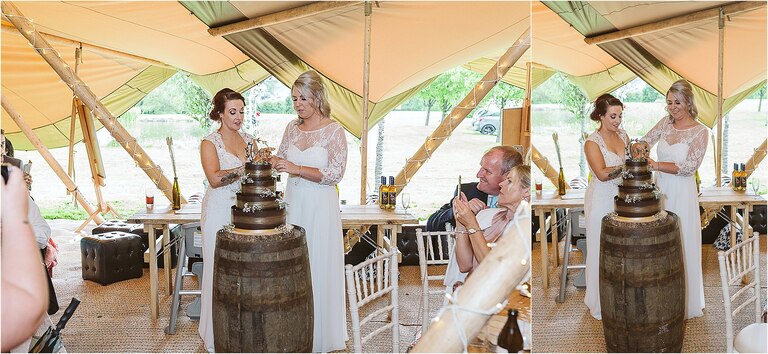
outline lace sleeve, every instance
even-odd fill
[[[695,134],[689,144],[688,152],[685,160],[681,163],[676,163],[678,170],[677,175],[682,176],[692,176],[701,164],[707,149],[708,139],[707,129],[701,127]]]
[[[341,126],[337,124],[337,128],[333,130],[328,139],[326,147],[328,154],[328,163],[326,167],[319,169],[323,176],[319,183],[325,185],[335,185],[340,182],[344,175],[347,157],[347,145],[344,130]]]
[[[286,157],[286,152],[290,145],[292,138],[292,128],[295,127],[294,121],[290,121],[287,126],[285,130],[279,147],[277,151],[276,156],[285,159]]]
[[[643,136],[640,140],[644,141],[648,143],[649,148],[654,146],[658,141],[661,137],[665,126],[669,121],[669,117],[666,116],[660,120],[654,127]]]

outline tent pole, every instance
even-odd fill
[[[369,111],[368,107],[369,101],[370,60],[370,47],[371,25],[372,5],[371,1],[365,1],[365,22],[364,45],[364,54],[362,112],[363,114],[362,120],[361,141],[361,178],[360,201],[360,205],[366,205],[367,184],[367,163],[369,119]]]
[[[99,119],[102,124],[116,140],[142,168],[150,179],[164,193],[168,200],[172,200],[172,185],[162,172],[145,151],[139,146],[131,135],[103,105],[95,95],[60,57],[47,41],[28,22],[25,17],[12,2],[5,1],[0,4],[3,13],[7,15],[7,19],[12,23],[54,70],[67,85],[74,90],[77,95]],[[182,204],[186,203],[186,199],[182,195],[181,200]]]
[[[526,64],[526,84],[525,95],[523,100],[521,130],[520,134],[521,140],[521,144],[524,148],[524,156],[529,156],[528,152],[530,151],[531,145],[531,106],[532,74],[532,64],[529,60]],[[530,164],[530,160],[526,162]]]
[[[222,36],[281,23],[325,12],[346,7],[360,5],[359,1],[319,1],[302,6],[258,17],[252,18],[238,22],[208,29],[208,33],[212,36]]]
[[[531,240],[531,210],[524,201],[520,208],[524,209],[517,226],[508,228],[491,251],[454,295],[452,306],[459,307],[456,312],[447,307],[429,327],[413,349],[413,352],[432,352],[457,353],[465,349],[458,333],[463,332],[468,342],[477,336],[490,316],[478,312],[491,310],[497,312],[503,309],[501,305],[509,296],[524,277],[531,270],[530,255],[530,248],[524,246],[523,240]]]
[[[759,165],[766,156],[768,152],[768,139],[765,139],[759,147],[755,149],[754,154],[750,158],[745,166],[745,169],[747,173],[747,177],[749,177]]]
[[[716,186],[721,186],[722,155],[723,119],[722,115],[723,95],[723,81],[724,47],[724,19],[725,17],[723,8],[720,6],[719,11],[718,26],[719,30],[718,53],[718,70],[717,103],[717,124],[716,161],[715,167],[716,175]]]
[[[633,27],[601,35],[583,39],[588,44],[600,44],[654,32],[686,24],[698,21],[713,19],[718,18],[723,12],[728,15],[733,15],[767,6],[765,1],[739,1],[717,8],[704,10],[671,18]]]
[[[0,96],[2,107],[9,115],[19,127],[29,140],[35,147],[51,168],[66,186],[68,191],[72,193],[77,201],[84,209],[87,213],[94,216],[93,219],[98,223],[103,223],[104,219],[98,214],[94,214],[96,210],[93,207],[83,196],[80,192],[77,185],[71,179],[34,132],[27,124],[6,98],[6,96]]]
[[[410,179],[431,156],[434,151],[448,138],[453,131],[487,94],[501,79],[530,46],[531,38],[530,27],[515,42],[499,59],[498,61],[463,99],[456,105],[424,143],[412,157],[408,158],[406,163],[395,179],[398,194],[409,183]]]

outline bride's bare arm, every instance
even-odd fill
[[[603,182],[616,178],[621,174],[622,165],[612,166],[605,166],[605,161],[598,145],[592,141],[586,141],[584,147],[587,160],[594,173],[594,177]]]
[[[244,170],[242,166],[237,168],[226,170],[221,170],[219,161],[215,146],[210,141],[204,140],[201,144],[201,161],[205,175],[210,186],[214,188],[225,186],[238,181]]]

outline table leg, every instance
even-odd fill
[[[379,253],[377,253],[377,255],[384,254],[384,252],[381,252],[381,249],[385,249],[384,236],[384,228],[384,226],[377,227],[377,245],[379,248]]]
[[[165,280],[167,292],[168,296],[169,295],[173,294],[173,286],[171,272],[172,265],[171,258],[171,251],[169,247],[170,239],[170,232],[168,224],[163,224],[163,248],[167,251],[163,253],[164,265]]]
[[[734,247],[736,243],[736,236],[737,214],[737,205],[731,205],[730,222],[730,243],[731,247]]]
[[[149,225],[148,230],[149,261],[150,285],[150,304],[151,320],[157,320],[159,312],[158,295],[158,274],[156,241],[155,229],[153,225]]]
[[[548,273],[548,244],[546,238],[546,229],[545,210],[540,209],[538,210],[539,216],[539,222],[541,235],[540,244],[540,252],[542,269],[542,273],[541,275],[543,283],[543,287],[545,290],[548,289],[549,284]]]
[[[556,209],[553,209],[551,214],[552,226],[551,225],[552,233],[552,243],[554,254],[554,258],[556,267],[560,266],[559,265],[559,249],[558,245],[559,237],[558,231],[559,233],[557,214]]]

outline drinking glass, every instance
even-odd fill
[[[755,194],[757,195],[760,189],[761,184],[759,179],[755,177],[751,180],[752,185],[752,189]]]
[[[408,209],[410,206],[410,194],[408,193],[403,192],[402,194],[401,192],[401,203],[407,214]]]
[[[535,180],[535,187],[536,195],[541,195],[543,191],[543,182],[541,177],[536,177]]]
[[[146,208],[148,209],[152,209],[154,205],[154,198],[155,188],[147,188],[145,192],[145,196]]]

